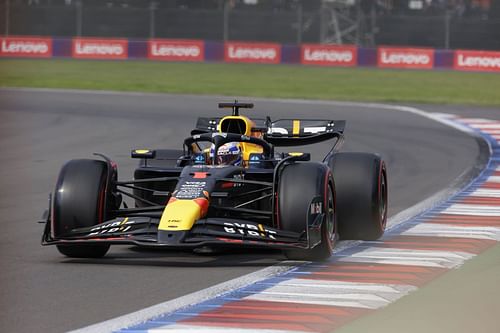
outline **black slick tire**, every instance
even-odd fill
[[[108,173],[106,163],[102,161],[86,159],[80,159],[67,162],[61,169],[57,182],[53,200],[52,215],[53,237],[56,239],[62,239],[70,234],[71,230],[75,228],[89,227],[103,222],[107,218],[106,213],[106,190]],[[84,245],[79,245],[57,245],[59,252],[69,257],[80,258],[96,258],[104,256],[109,249],[109,245],[100,244]]]
[[[336,153],[330,163],[335,181],[337,193],[337,214],[340,239],[371,240],[375,240],[381,237],[385,231],[387,220],[388,191],[386,166],[379,155],[367,153]]]
[[[306,232],[308,215],[310,212],[311,201],[318,197],[322,199],[321,212],[325,216],[321,225],[321,242],[311,249],[296,249],[284,250],[284,254],[288,259],[295,260],[320,261],[327,259],[331,256],[337,237],[335,197],[335,185],[330,170],[326,165],[319,163],[295,163],[285,167],[280,177],[278,191],[278,212],[280,228],[284,230],[300,233]]]

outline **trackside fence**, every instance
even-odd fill
[[[348,45],[303,44],[299,45],[286,45],[275,43],[259,43],[234,41],[222,42],[198,40],[156,39],[139,40],[122,38],[59,38],[28,36],[0,36],[0,57],[19,58],[48,58],[107,59],[125,60],[130,59],[146,59],[156,61],[257,63],[276,64],[295,64],[325,66],[394,68],[425,69],[450,69],[464,71],[475,71],[500,72],[500,52],[494,51],[460,50],[446,50],[427,48],[390,47],[366,48]]]

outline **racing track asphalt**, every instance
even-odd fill
[[[46,207],[48,194],[53,188],[59,169],[66,160],[74,158],[89,158],[93,152],[104,152],[118,162],[120,179],[131,177],[136,162],[128,157],[131,148],[177,148],[192,128],[198,116],[223,115],[215,106],[222,98],[203,96],[183,96],[152,94],[132,94],[3,89],[0,93],[0,332],[59,332],[82,327],[181,296],[280,262],[284,258],[277,252],[248,253],[244,251],[213,256],[204,256],[182,253],[140,251],[128,246],[114,247],[103,260],[76,260],[62,257],[54,247],[40,247],[40,241],[43,225],[34,223]],[[379,152],[387,162],[389,175],[390,216],[423,200],[444,188],[473,167],[480,150],[476,140],[456,130],[422,117],[408,113],[356,106],[337,106],[317,104],[298,104],[258,99],[256,109],[246,112],[251,116],[271,115],[272,119],[297,117],[347,119],[345,151],[364,151]],[[312,148],[313,156],[319,156],[320,146]]]

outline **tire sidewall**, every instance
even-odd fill
[[[364,153],[352,153],[336,153],[328,162],[333,172],[337,194],[337,206],[339,233],[341,239],[362,240],[375,240],[382,236],[386,228],[387,214],[387,172],[384,162],[378,154]]]
[[[313,198],[318,197],[322,197],[322,212],[325,217],[322,223],[320,232],[321,236],[321,241],[314,248],[305,250],[289,250],[285,251],[285,255],[290,259],[299,260],[309,260],[314,261],[327,259],[331,256],[335,243],[338,238],[338,231],[336,213],[336,205],[335,184],[331,171],[327,165],[319,163],[295,163],[285,167],[282,174],[289,172],[294,175],[291,177],[285,176],[280,178],[277,208],[277,214],[281,229],[289,231],[300,232],[304,231],[307,226],[307,222],[309,215],[309,211]],[[332,207],[333,211],[332,218],[333,219],[332,234],[329,233],[327,216],[329,207],[329,193],[331,193]],[[287,195],[293,195],[295,199],[289,202],[283,198]],[[286,209],[291,209],[292,213],[284,214],[282,211]],[[313,176],[312,172],[320,173]],[[303,200],[297,204],[297,200]],[[300,177],[301,173],[303,173],[303,178]],[[314,187],[310,187],[312,182]],[[292,191],[297,191],[294,193],[289,193]],[[295,180],[292,184],[291,180]],[[303,215],[303,219],[299,218]],[[299,170],[292,170],[294,168]]]

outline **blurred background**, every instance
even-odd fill
[[[364,47],[373,47],[379,45],[397,45],[453,49],[471,49],[494,50],[500,49],[500,1],[495,0],[251,0],[0,0],[0,35],[70,37],[76,36],[91,37],[163,38],[200,39],[218,41],[232,40],[277,42],[283,44],[320,43],[353,44]]]

